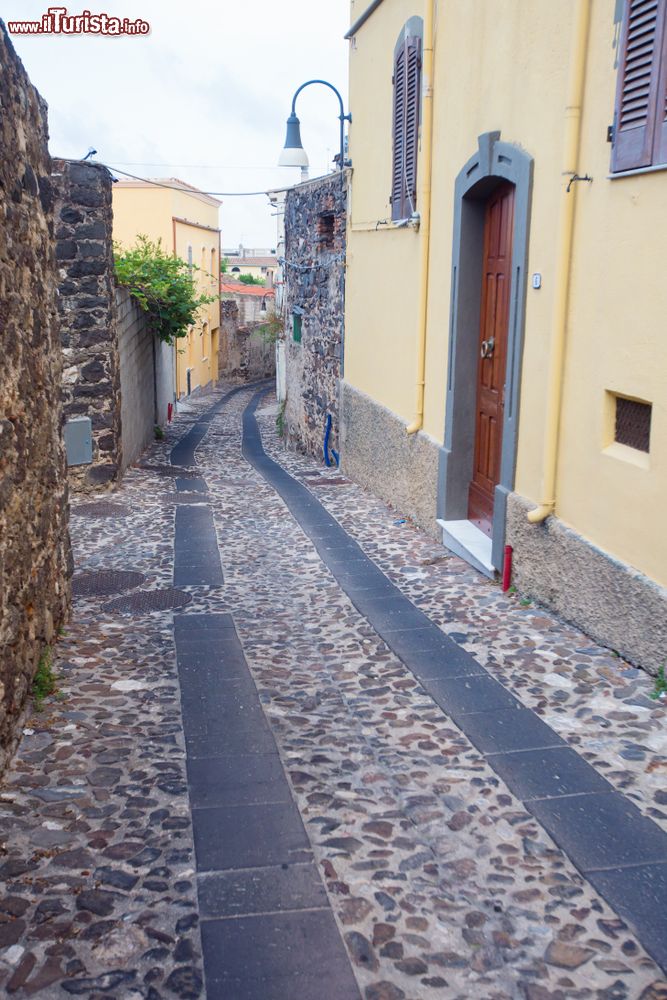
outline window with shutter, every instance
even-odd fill
[[[667,163],[667,0],[625,0],[623,32],[617,91],[612,168],[614,172]]]
[[[414,29],[421,26],[421,19],[413,18],[404,28],[395,50],[393,84],[393,137],[392,160],[392,220],[406,219],[416,211],[416,188],[419,132],[419,118],[421,91],[421,39]]]

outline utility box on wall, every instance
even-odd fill
[[[91,419],[85,415],[69,419],[64,425],[64,439],[68,466],[82,465],[92,463],[92,428]]]

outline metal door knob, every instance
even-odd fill
[[[483,340],[481,344],[481,348],[480,353],[482,359],[489,358],[493,355],[495,344],[495,338],[491,338],[488,340]]]

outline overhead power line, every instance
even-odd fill
[[[242,171],[251,170],[271,171],[276,169],[276,165],[246,165],[214,164],[177,163],[158,161],[111,161],[120,166],[165,167],[183,169],[208,169]]]
[[[121,175],[132,178],[157,187],[181,191],[184,189],[178,185],[165,183],[161,181],[156,181],[118,169],[108,164],[104,164],[110,170]],[[201,193],[212,196],[231,197],[241,197],[268,196],[268,190],[249,192],[233,192],[211,191],[201,191],[201,189],[196,189]]]

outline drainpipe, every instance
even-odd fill
[[[424,41],[422,67],[422,150],[421,181],[418,205],[420,213],[421,259],[419,298],[419,322],[416,397],[416,413],[414,421],[405,429],[410,436],[423,428],[428,298],[430,243],[431,184],[432,168],[434,39],[434,8],[436,0],[427,0],[424,21]]]
[[[576,186],[569,183],[578,172],[580,144],[580,132],[591,5],[591,0],[576,0],[575,13],[572,30],[571,59],[564,129],[563,169],[555,278],[555,293],[553,309],[551,346],[544,445],[544,463],[542,481],[542,501],[538,507],[530,511],[527,516],[529,522],[535,524],[542,522],[555,511],[558,451],[571,271],[571,259],[576,198]]]

